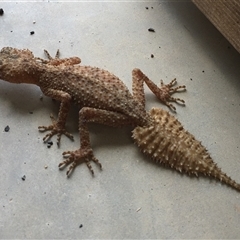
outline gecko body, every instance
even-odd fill
[[[119,78],[107,71],[96,67],[86,66],[82,66],[80,58],[75,57],[60,59],[58,51],[54,59],[45,50],[48,60],[35,57],[30,50],[26,49],[21,50],[9,47],[5,47],[0,52],[0,79],[14,83],[26,83],[38,85],[43,93],[48,96],[61,102],[57,120],[52,117],[52,124],[49,126],[39,126],[39,131],[50,131],[43,139],[45,142],[56,134],[58,146],[62,135],[65,135],[71,139],[74,137],[65,129],[66,121],[70,106],[73,103],[80,107],[79,116],[79,124],[80,148],[74,151],[66,151],[62,153],[66,159],[58,165],[60,168],[70,164],[67,173],[68,177],[77,165],[84,162],[92,173],[94,174],[91,164],[91,161],[95,162],[102,169],[102,165],[94,155],[91,147],[87,123],[92,122],[103,124],[115,127],[127,125],[132,125],[134,128],[132,137],[142,151],[158,162],[174,168],[179,171],[197,175],[201,173],[214,177],[240,191],[240,185],[233,180],[220,170],[213,161],[205,148],[191,134],[184,130],[180,122],[171,114],[161,109],[152,109],[149,113],[145,109],[145,100],[143,84],[145,82],[151,91],[155,94],[157,98],[170,108],[170,110],[175,111],[175,107],[169,102],[177,102],[184,105],[184,101],[178,98],[173,98],[171,95],[179,90],[185,90],[185,86],[172,87],[176,84],[176,78],[166,85],[161,80],[161,88],[157,87],[142,71],[136,68],[132,72],[132,95],[125,85]]]

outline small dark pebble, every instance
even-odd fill
[[[189,79],[192,81],[192,78]]]
[[[26,177],[24,174],[22,177],[23,182],[24,180],[25,182]]]
[[[1,17],[4,13],[4,11],[1,7],[0,9],[0,15]]]
[[[150,8],[146,7],[144,7],[148,10]]]
[[[31,112],[30,110],[29,114],[33,114],[32,110]]]
[[[36,32],[32,31],[31,30],[30,35],[32,35]]]
[[[83,224],[80,224],[79,228],[82,228],[83,226]]]
[[[204,71],[203,69],[202,73],[206,72]]]
[[[8,125],[4,128],[5,133],[6,132],[9,132],[10,128]]]
[[[154,32],[156,31],[152,28],[149,28],[148,31],[150,32]]]
[[[53,142],[52,141],[48,141],[47,143],[47,147],[50,148],[53,144]]]
[[[155,55],[151,54],[151,58],[154,58],[154,56]]]

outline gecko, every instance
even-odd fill
[[[240,191],[240,185],[233,180],[222,171],[212,159],[206,148],[190,133],[184,129],[184,128],[174,115],[160,108],[153,108],[148,112],[145,107],[144,82],[156,97],[172,111],[175,112],[177,108],[170,102],[175,102],[185,105],[184,100],[172,97],[174,93],[186,89],[186,85],[174,87],[177,79],[173,79],[169,84],[164,84],[162,80],[160,88],[144,74],[140,69],[136,68],[132,70],[132,94],[128,89],[124,83],[116,76],[105,70],[95,67],[81,65],[81,60],[79,57],[59,58],[59,50],[54,58],[45,50],[48,59],[44,59],[34,56],[30,50],[26,49],[19,49],[8,47],[4,47],[0,52],[0,79],[13,83],[27,83],[39,86],[43,94],[56,100],[60,101],[60,105],[57,120],[51,115],[52,124],[48,126],[39,126],[39,130],[43,132],[50,131],[44,136],[43,141],[46,142],[55,135],[57,135],[57,143],[59,147],[62,134],[73,140],[73,135],[68,132],[65,127],[69,109],[72,103],[76,104],[80,108],[79,113],[78,125],[80,141],[80,147],[76,150],[63,152],[64,160],[58,165],[60,169],[68,165],[67,176],[71,174],[77,165],[85,163],[92,174],[94,173],[91,163],[92,161],[102,169],[101,163],[94,155],[90,142],[88,123],[98,123],[114,127],[130,125],[133,127],[132,138],[141,151],[163,165],[191,175],[196,175],[203,174],[215,178],[239,191]]]

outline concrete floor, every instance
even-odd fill
[[[96,155],[103,165],[103,172],[93,165],[96,177],[92,177],[85,165],[78,166],[70,178],[66,178],[66,169],[59,171],[57,165],[62,160],[61,151],[78,149],[79,143],[77,128],[77,109],[73,107],[69,119],[67,127],[75,136],[75,143],[63,137],[60,149],[56,145],[56,137],[52,147],[48,149],[42,142],[43,134],[38,132],[37,127],[41,125],[49,125],[49,113],[58,114],[58,104],[45,96],[40,100],[42,94],[38,87],[27,85],[15,85],[0,81],[0,213],[0,238],[7,238],[206,238],[240,238],[240,193],[214,180],[206,178],[191,178],[153,163],[139,151],[132,141],[130,128],[115,129],[99,125],[90,125],[92,145]],[[131,88],[131,72],[134,67],[140,68],[157,84],[161,78],[167,82],[176,77],[179,83],[187,86],[187,92],[175,94],[186,101],[186,107],[177,106],[177,117],[189,131],[207,147],[218,165],[236,181],[240,183],[240,134],[240,81],[239,54],[190,1],[122,2],[99,2],[59,3],[43,1],[36,3],[13,3],[1,2],[0,6],[4,11],[4,15],[0,17],[0,48],[7,46],[30,49],[38,57],[44,57],[43,49],[48,49],[52,55],[60,48],[63,57],[77,56],[81,57],[83,65],[92,65],[106,69],[118,76]],[[147,107],[163,107],[146,87]],[[9,132],[3,131],[7,124],[10,128]],[[155,28],[155,33],[149,32],[148,28]]]

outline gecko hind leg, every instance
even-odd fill
[[[171,96],[173,94],[180,91],[184,91],[186,90],[186,86],[184,85],[176,87],[173,86],[177,83],[176,78],[172,80],[169,84],[164,84],[162,80],[161,81],[161,86],[159,87],[154,83],[139,69],[135,68],[132,72],[132,90],[134,98],[139,102],[145,107],[145,101],[144,88],[143,86],[144,82],[146,83],[149,88],[161,102],[167,106],[171,111],[176,112],[176,108],[169,102],[175,102],[180,104],[185,105],[185,101],[179,98],[175,98]]]
[[[63,155],[66,159],[59,164],[59,168],[61,169],[70,164],[70,165],[66,173],[67,176],[69,177],[76,166],[82,163],[85,163],[93,176],[95,174],[91,165],[91,160],[96,164],[102,169],[102,166],[98,159],[94,156],[92,148],[90,144],[89,129],[88,131],[87,123],[91,122],[94,123],[98,123],[114,127],[128,125],[130,125],[132,121],[126,116],[122,114],[105,110],[85,107],[79,111],[79,126],[80,144],[80,148],[74,151],[67,151],[63,152]]]

